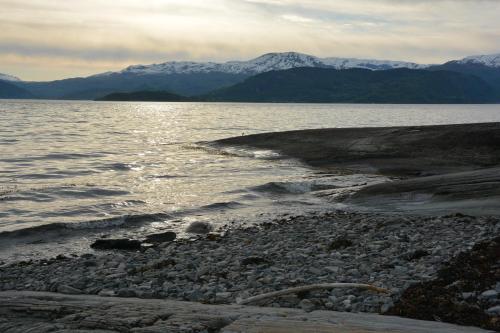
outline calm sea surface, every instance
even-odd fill
[[[329,203],[314,193],[341,186],[350,186],[366,180],[361,176],[357,177],[326,174],[308,168],[295,161],[277,159],[275,153],[266,151],[219,150],[208,147],[200,142],[254,133],[314,128],[444,124],[500,121],[500,105],[363,105],[184,103],[127,103],[0,100],[0,259],[28,257],[67,251],[86,250],[91,239],[105,235],[136,237],[164,230],[174,230],[182,236],[187,225],[195,221],[207,221],[216,225],[228,223],[243,224],[289,212],[326,209]]]

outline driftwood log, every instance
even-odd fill
[[[244,299],[238,300],[236,303],[242,305],[249,304],[268,299],[283,296],[289,294],[294,294],[318,290],[326,290],[338,288],[355,288],[364,289],[380,293],[389,293],[388,289],[381,288],[371,285],[367,284],[351,283],[327,283],[323,284],[316,284],[310,285],[291,288],[262,294]]]
[[[397,333],[483,333],[488,332],[477,328],[459,326],[437,322],[421,321],[397,317],[360,313],[347,313],[328,311],[315,311],[308,313],[298,309],[272,308],[235,305],[209,305],[197,303],[168,300],[104,297],[88,295],[66,295],[53,293],[8,291],[0,293],[0,333],[24,333],[28,332],[45,333],[51,332],[108,333],[122,332],[127,333],[158,333],[162,332],[177,333],[184,332],[243,333],[378,333],[386,332]]]

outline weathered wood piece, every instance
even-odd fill
[[[237,303],[242,305],[249,304],[268,299],[286,295],[290,294],[294,294],[313,291],[316,290],[328,290],[336,288],[355,288],[369,290],[374,292],[383,293],[388,293],[389,291],[383,288],[380,288],[372,285],[356,283],[326,283],[322,284],[316,284],[291,288],[286,289],[267,293],[255,296],[240,300]]]
[[[273,308],[264,308],[236,305],[207,305],[196,303],[167,300],[104,297],[85,295],[65,295],[53,293],[7,291],[0,293],[0,332],[7,333],[35,332],[40,333],[50,332],[109,333],[114,332],[151,333],[168,332],[173,333],[182,332],[261,333],[297,332],[302,333],[316,332],[371,333],[381,332],[406,333],[479,333],[487,331],[476,328],[458,326],[436,322],[428,322],[373,314],[347,313],[324,311],[314,311],[310,313],[295,309]]]

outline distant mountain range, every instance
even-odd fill
[[[184,97],[163,91],[144,91],[128,93],[116,93],[108,95],[100,100],[115,101],[205,101],[228,102],[280,102],[309,103],[487,103],[496,101],[496,95],[492,87],[477,77],[470,75],[447,71],[412,70],[405,68],[378,71],[356,68],[338,70],[331,68],[307,67],[301,67],[258,74],[230,87],[217,90],[208,94],[195,97]]]
[[[395,69],[404,69],[434,71],[449,71],[474,75],[483,80],[500,95],[500,55],[476,56],[448,62],[441,65],[423,65],[410,62],[342,58],[320,58],[309,55],[293,52],[269,53],[248,61],[231,61],[223,63],[207,62],[180,62],[176,61],[150,65],[134,65],[117,72],[107,72],[83,78],[75,78],[46,82],[31,82],[19,81],[14,77],[0,75],[0,80],[7,80],[18,87],[27,91],[35,98],[56,99],[96,99],[115,92],[160,91],[186,96],[214,95],[212,92],[238,84],[253,76],[272,71],[281,71],[296,68],[304,68],[348,69],[356,68],[374,71],[383,71]],[[370,72],[362,72],[367,76]]]
[[[498,101],[494,89],[482,80],[474,76],[455,72],[444,71],[413,70],[405,68],[378,71],[356,68],[341,70],[326,68],[294,68],[283,71],[273,71],[259,74],[233,86],[213,92],[203,97],[204,100],[213,101],[236,102],[282,102],[341,103],[466,103],[485,103]]]

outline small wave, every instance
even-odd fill
[[[200,210],[211,209],[209,210],[216,209],[233,209],[238,208],[242,206],[244,206],[244,204],[235,201],[231,201],[229,202],[221,202],[213,203],[208,205],[202,206]]]
[[[95,188],[83,188],[61,189],[57,190],[54,194],[64,197],[88,198],[92,198],[104,196],[119,196],[126,195],[130,194],[130,192],[122,190],[106,189],[93,187]]]
[[[109,189],[94,187],[86,187],[74,185],[65,185],[60,187],[55,187],[25,188],[16,188],[8,190],[4,190],[0,191],[0,200],[5,201],[49,201],[54,200],[59,197],[68,198],[92,198],[105,197],[124,196],[130,194],[130,192],[117,189]]]
[[[164,175],[155,175],[147,176],[147,178],[164,179],[184,178],[188,177],[189,176],[181,175],[170,175],[166,174]]]
[[[1,139],[0,141],[0,145],[10,145],[15,144],[20,141],[16,139]]]
[[[201,150],[206,152],[210,154],[226,156],[243,157],[260,159],[269,160],[280,159],[284,157],[282,155],[272,150],[256,150],[248,148],[223,147],[214,145],[214,144],[201,142],[194,144],[184,145],[183,148],[197,150]]]
[[[251,190],[255,192],[259,192],[275,194],[302,194],[317,191],[332,189],[339,187],[333,184],[321,183],[317,183],[313,181],[304,181],[300,182],[271,182],[251,188]]]
[[[59,179],[77,176],[89,175],[95,173],[94,171],[90,170],[83,170],[79,171],[58,171],[51,173],[32,173],[24,174],[16,176],[17,178],[22,179]]]
[[[106,166],[107,170],[108,168],[119,171],[127,171],[132,170],[132,169],[134,166],[130,164],[122,163],[113,163]]]
[[[27,162],[37,161],[42,160],[64,160],[81,159],[96,158],[105,157],[107,154],[99,153],[51,153],[46,155],[36,156],[25,157],[13,158],[1,159],[1,161],[12,163]]]
[[[118,227],[123,225],[128,226],[135,226],[146,223],[161,221],[171,218],[171,215],[163,213],[157,213],[155,214],[148,214],[126,215],[103,219],[68,223],[53,223],[36,226],[32,226],[25,228],[12,231],[8,231],[0,232],[0,238],[6,238],[11,239],[14,237],[26,237],[51,232],[61,232],[73,230],[81,230],[104,229]]]
[[[57,160],[76,159],[81,159],[105,157],[106,155],[99,153],[51,153],[44,156],[38,157],[41,159],[53,159]]]

